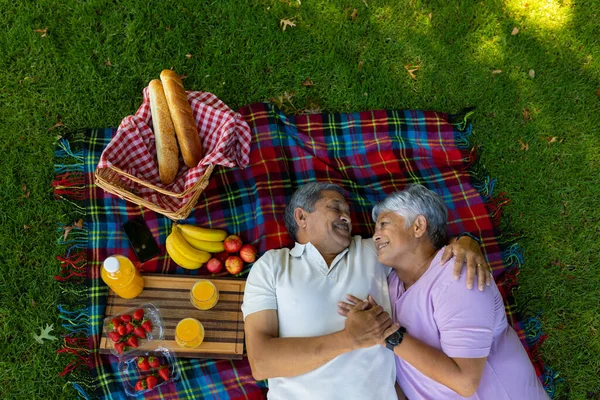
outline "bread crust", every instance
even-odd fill
[[[178,142],[185,164],[191,168],[197,166],[201,159],[203,151],[196,124],[191,107],[187,100],[187,96],[181,79],[178,74],[171,70],[163,70],[160,75],[170,112]]]
[[[151,110],[157,157],[160,180],[165,184],[170,184],[174,182],[179,168],[178,149],[177,140],[175,136],[175,130],[161,81],[157,79],[150,81],[149,88],[150,106]]]

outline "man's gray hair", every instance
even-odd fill
[[[372,212],[372,217],[376,222],[379,215],[384,212],[393,212],[405,218],[405,228],[410,227],[413,223],[418,215],[423,215],[427,221],[427,226],[426,233],[429,238],[436,249],[443,247],[446,243],[447,238],[446,234],[446,230],[448,215],[448,210],[441,197],[436,193],[419,184],[413,184],[408,186],[405,190],[393,193],[375,206]]]
[[[302,186],[295,191],[290,201],[285,209],[284,216],[284,221],[288,232],[294,241],[297,240],[296,236],[298,229],[298,225],[295,220],[294,215],[294,210],[299,207],[310,213],[314,212],[315,203],[322,198],[322,192],[329,190],[338,192],[344,197],[344,192],[342,188],[335,184],[322,182],[310,182]]]

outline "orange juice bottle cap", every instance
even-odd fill
[[[103,265],[104,268],[107,272],[112,273],[119,271],[120,267],[120,265],[119,260],[115,257],[112,256],[105,259]]]

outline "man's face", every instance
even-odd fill
[[[328,190],[321,193],[321,197],[315,204],[314,211],[306,216],[306,234],[305,238],[309,241],[323,253],[334,254],[340,253],[350,245],[351,239],[351,227],[350,210],[348,205],[343,196],[337,192]]]
[[[405,218],[393,212],[383,212],[378,216],[376,224],[374,236],[373,237],[378,255],[378,261],[385,265],[393,266],[395,261],[404,255],[411,252],[415,248],[414,239],[411,228],[405,228]]]

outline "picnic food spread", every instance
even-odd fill
[[[115,137],[113,143],[115,147],[104,151],[113,161],[120,161],[124,155],[136,157],[115,171],[123,171],[123,167],[128,168],[124,176],[145,187],[149,187],[140,176],[147,173],[154,174],[153,183],[158,178],[162,184],[174,187],[185,181],[187,189],[188,176],[199,168],[204,155],[199,127],[206,128],[206,124],[197,122],[192,106],[179,75],[172,70],[162,70],[159,79],[152,79],[145,93],[146,118],[139,126],[136,119],[122,125],[124,135]],[[104,319],[105,348],[120,358],[120,372],[125,375],[123,381],[127,393],[131,395],[142,394],[177,378],[174,370],[168,366],[172,350],[157,347],[165,343],[163,322],[160,310],[148,302]],[[152,290],[160,290],[152,282],[148,293],[141,296],[147,299],[164,299],[160,305],[168,310],[177,307],[179,320],[174,330],[169,328],[169,335],[177,346],[189,353],[200,347],[200,352],[219,354],[230,357],[231,352],[242,355],[237,332],[234,345],[223,346],[232,340],[230,328],[225,329],[225,324],[239,320],[239,309],[232,315],[230,308],[232,296],[239,296],[239,291],[226,283],[218,283],[224,291],[224,305],[216,308],[220,293],[215,283],[207,279],[200,279],[187,287],[189,302],[194,309],[209,314],[200,314],[200,319],[207,318],[208,346],[201,346],[205,340],[205,327],[196,315],[181,305],[171,305],[179,295],[174,295],[178,288],[171,288],[173,296],[154,298]],[[244,243],[238,235],[229,235],[222,229],[205,228],[187,224],[174,224],[164,244],[168,255],[176,264],[187,270],[197,270],[205,264],[210,273],[220,273],[225,265],[226,271],[234,275],[242,271],[245,263],[253,263],[256,258],[256,247]],[[144,292],[145,280],[131,260],[122,255],[112,255],[105,260],[101,269],[101,278],[121,299],[132,299]],[[235,166],[247,162],[230,152],[232,141],[222,142],[220,135],[236,134],[236,120],[222,115],[230,110],[210,93],[201,104],[209,115],[211,130],[218,129],[220,134],[209,138],[209,152],[211,143],[225,143],[216,153],[207,153],[222,165]],[[132,122],[139,130],[135,133],[143,142],[133,145],[130,139],[136,135],[124,134]],[[187,170],[180,175],[180,154]],[[179,186],[180,195],[173,191],[174,198],[182,198],[185,194]],[[213,168],[210,164],[204,177],[208,178]],[[131,352],[148,351],[133,358]],[[175,313],[170,310],[168,319],[173,319]],[[99,186],[103,176],[96,174]],[[231,122],[235,123],[228,128],[220,128]],[[153,355],[162,350],[164,357]],[[137,157],[137,149],[144,158]],[[199,188],[195,191],[197,195],[204,187]],[[152,208],[148,203],[139,204]],[[125,197],[131,201],[136,197]],[[147,118],[149,110],[151,123]],[[111,189],[110,184],[103,189]],[[197,196],[190,201],[196,202]]]

